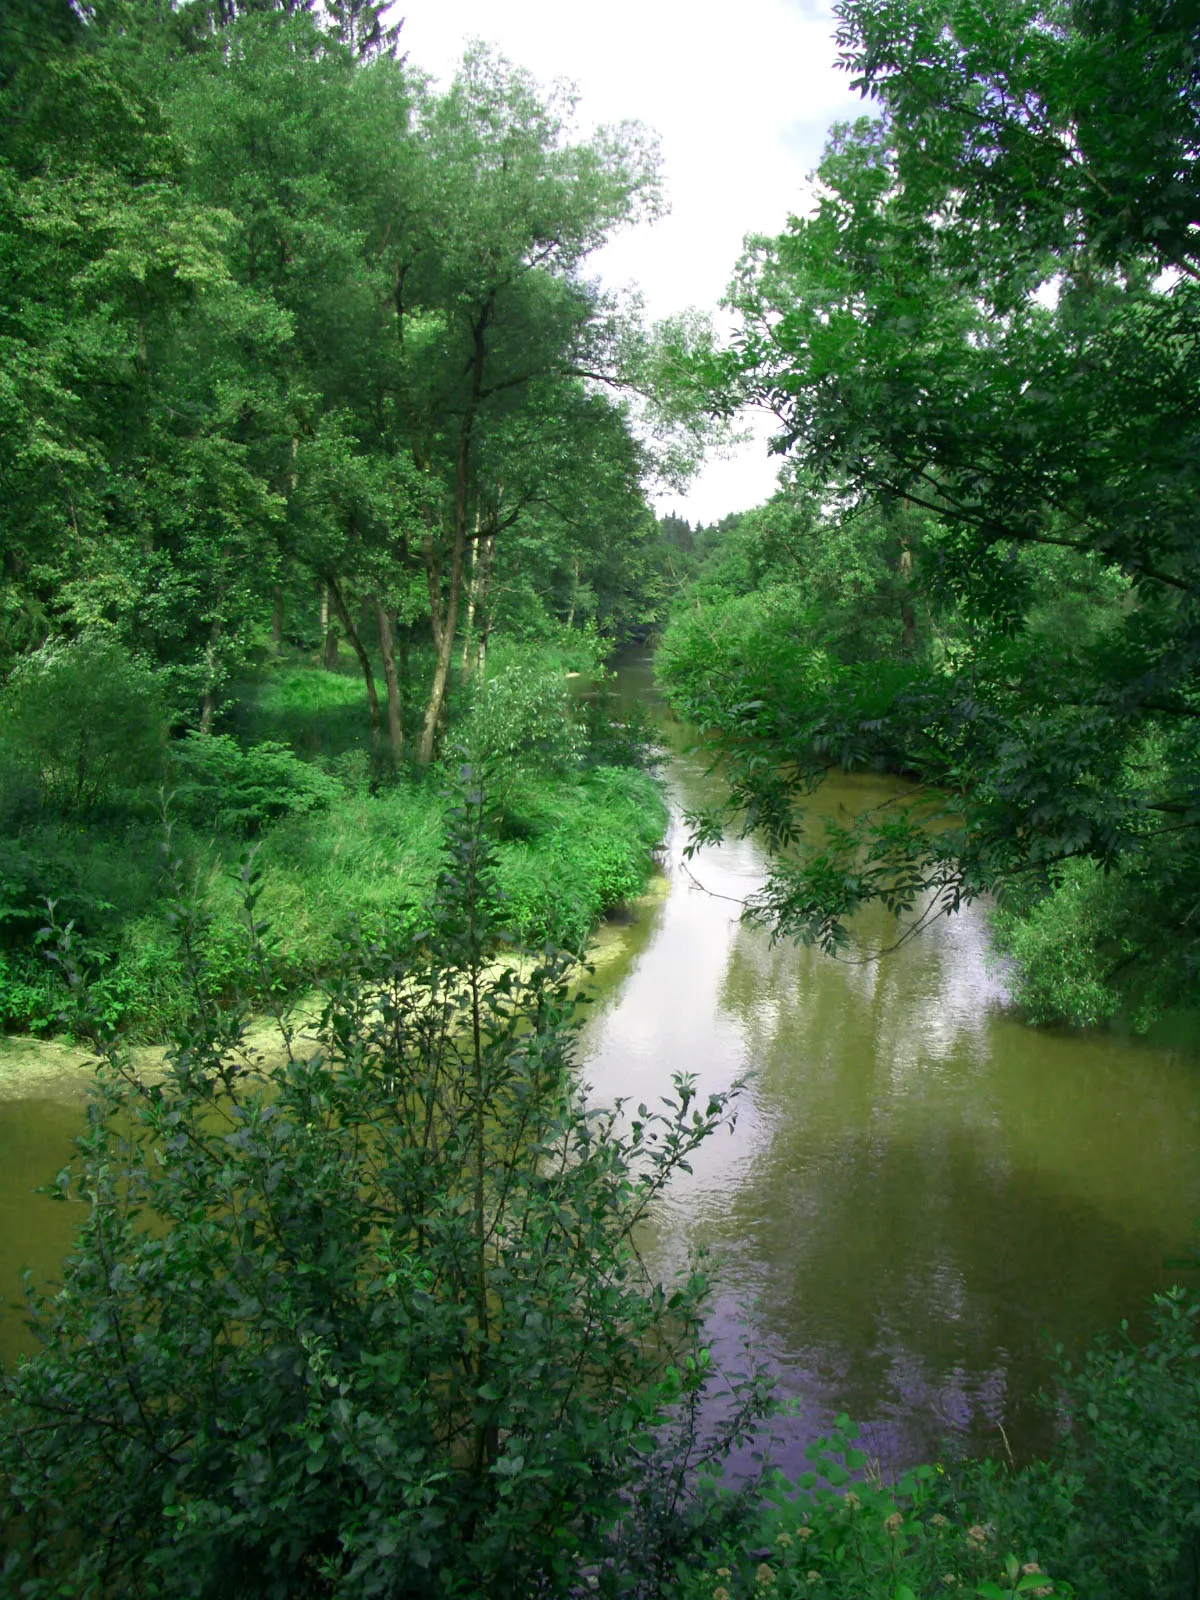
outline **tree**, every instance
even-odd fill
[[[150,353],[177,334],[201,299],[221,296],[229,282],[222,251],[229,218],[189,196],[180,152],[155,104],[121,62],[92,47],[86,30],[73,30],[59,47],[51,29],[39,46],[20,59],[0,87],[5,112],[0,140],[0,343],[2,347],[0,482],[7,516],[2,550],[4,654],[38,644],[52,628],[70,618],[79,575],[102,565],[114,529],[154,495],[154,474],[144,444],[146,431],[170,426],[154,396]]]
[[[528,77],[482,51],[470,53],[448,94],[426,105],[420,120],[422,162],[410,212],[397,218],[394,283],[397,330],[405,352],[407,424],[417,465],[441,483],[444,512],[426,520],[422,543],[436,656],[418,752],[423,764],[432,757],[459,619],[466,557],[476,511],[479,451],[490,427],[511,424],[527,404],[543,406],[546,386],[582,372],[602,325],[598,292],[579,277],[580,263],[617,228],[658,205],[653,151],[634,127],[602,132],[586,142],[568,142],[570,103],[560,92],[543,100]]]
[[[831,692],[742,714],[740,735],[773,751],[739,796],[783,840],[795,832],[789,803],[834,760],[888,759],[938,786],[947,803],[937,821],[910,808],[888,822],[828,839],[803,867],[784,869],[766,904],[786,928],[837,943],[845,914],[872,897],[906,909],[931,892],[942,909],[1031,875],[1043,884],[1076,856],[1168,885],[1180,953],[1193,947],[1186,914],[1198,882],[1189,841],[1200,813],[1193,758],[1200,574],[1196,521],[1195,331],[1198,311],[1193,232],[1180,219],[1193,213],[1197,39],[1178,8],[995,2],[984,8],[942,0],[849,0],[840,13],[843,62],[880,104],[881,118],[837,131],[825,152],[815,210],[777,240],[755,243],[730,291],[745,328],[731,366],[782,421],[781,445],[833,492],[884,509],[906,504],[925,519],[913,580],[961,636],[952,654],[839,678]],[[1186,983],[1192,955],[1174,963],[1175,979]]]

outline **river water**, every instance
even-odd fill
[[[1200,1212],[1200,1052],[1115,1037],[1029,1029],[1014,1012],[988,959],[985,910],[973,906],[876,962],[863,958],[896,937],[888,916],[861,919],[849,960],[781,943],[740,922],[739,902],[761,884],[767,864],[754,840],[727,843],[684,864],[681,813],[716,797],[720,784],[661,707],[673,818],[658,892],[616,938],[620,955],[601,969],[602,1000],[585,1037],[586,1074],[597,1096],[649,1100],[668,1089],[672,1071],[694,1072],[704,1093],[751,1073],[735,1133],[718,1135],[668,1197],[657,1219],[653,1255],[666,1268],[706,1245],[717,1290],[710,1328],[725,1362],[743,1365],[743,1341],[777,1372],[780,1390],[798,1401],[783,1452],[796,1467],[802,1442],[843,1409],[860,1423],[884,1467],[906,1464],[953,1434],[966,1448],[1031,1453],[1050,1441],[1053,1418],[1033,1399],[1052,1379],[1051,1344],[1078,1351],[1092,1335],[1138,1318],[1151,1291],[1173,1280],[1166,1258],[1187,1253]],[[824,784],[813,810],[846,816],[880,802],[900,786],[887,776],[843,775]],[[630,698],[655,699],[652,670],[646,658],[620,667],[619,690]]]
[[[989,969],[984,912],[973,907],[878,961],[868,956],[895,936],[889,919],[864,920],[849,960],[779,944],[739,921],[739,903],[762,882],[766,863],[753,839],[705,850],[685,866],[680,813],[715,796],[720,785],[660,705],[673,817],[660,876],[647,898],[604,930],[598,947],[597,998],[584,1038],[585,1075],[597,1100],[650,1100],[670,1090],[672,1072],[694,1072],[704,1093],[749,1074],[736,1128],[713,1139],[660,1207],[646,1244],[652,1264],[669,1273],[703,1248],[715,1287],[710,1327],[719,1359],[732,1369],[745,1364],[744,1347],[772,1368],[796,1412],[783,1427],[782,1463],[797,1468],[802,1443],[841,1410],[852,1414],[886,1470],[933,1451],[949,1435],[969,1449],[1035,1451],[1049,1442],[1053,1420],[1033,1399],[1052,1377],[1051,1344],[1078,1351],[1091,1335],[1138,1316],[1149,1293],[1173,1279],[1167,1259],[1187,1252],[1200,1211],[1200,1052],[1115,1037],[1029,1030],[1006,1003],[1001,980]],[[78,1214],[32,1191],[62,1165],[81,1121],[86,1070],[79,1055],[57,1046],[0,1041],[0,1359],[27,1345],[16,1282],[21,1266],[52,1274]],[[863,774],[829,780],[814,806],[844,816],[895,793],[896,780]],[[622,664],[619,693],[656,701],[650,661]]]

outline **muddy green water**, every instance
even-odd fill
[[[715,1140],[661,1208],[654,1247],[659,1265],[677,1265],[689,1249],[707,1244],[718,1293],[711,1324],[722,1357],[736,1367],[745,1339],[800,1405],[784,1448],[795,1466],[800,1443],[843,1408],[862,1423],[884,1465],[906,1463],[954,1433],[971,1449],[1003,1448],[1001,1426],[1020,1455],[1046,1445],[1054,1430],[1033,1396],[1051,1380],[1050,1343],[1080,1348],[1092,1334],[1138,1317],[1147,1295],[1174,1278],[1165,1258],[1187,1252],[1200,1211],[1200,1052],[1111,1037],[1030,1030],[1006,1004],[1001,979],[988,962],[985,911],[973,907],[875,963],[860,964],[864,952],[891,942],[896,926],[884,916],[858,924],[859,947],[851,962],[781,944],[740,923],[737,904],[762,881],[766,863],[753,840],[727,844],[683,864],[680,812],[704,803],[719,784],[665,714],[673,818],[660,890],[624,934],[624,958],[601,973],[604,1000],[588,1029],[586,1074],[598,1095],[648,1100],[668,1087],[672,1070],[694,1071],[706,1092],[753,1072],[735,1132]],[[855,775],[828,781],[814,809],[845,814],[876,804],[899,787],[893,778]],[[655,698],[647,660],[625,663],[620,688],[631,697]]]
[[[746,1341],[799,1405],[784,1429],[783,1461],[795,1467],[803,1441],[841,1409],[860,1420],[884,1467],[903,1465],[954,1434],[969,1448],[999,1448],[1002,1428],[1019,1455],[1047,1444],[1053,1428],[1032,1398],[1051,1376],[1050,1343],[1078,1350],[1092,1334],[1138,1316],[1147,1295],[1173,1278],[1166,1258],[1187,1251],[1200,1210],[1200,1051],[1116,1038],[1032,1032],[1006,1006],[1001,979],[988,966],[984,912],[973,908],[876,963],[860,959],[893,936],[887,919],[862,924],[853,961],[779,945],[739,922],[737,903],[760,883],[766,866],[754,841],[734,842],[683,865],[680,812],[703,802],[718,784],[662,709],[673,821],[655,891],[601,936],[597,1003],[585,1036],[585,1074],[597,1099],[650,1100],[669,1089],[672,1071],[695,1072],[704,1091],[752,1072],[735,1131],[712,1142],[659,1210],[648,1246],[655,1264],[669,1272],[705,1246],[716,1288],[710,1327],[721,1359],[736,1367]],[[59,1047],[0,1041],[0,1295],[0,1359],[10,1360],[27,1339],[14,1298],[21,1266],[52,1275],[76,1220],[71,1210],[30,1192],[60,1167],[81,1120],[85,1068]],[[895,792],[894,779],[860,776],[831,780],[818,797],[820,811],[854,812]],[[656,700],[649,660],[622,664],[621,693]]]

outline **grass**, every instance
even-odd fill
[[[61,1032],[69,996],[46,926],[48,901],[59,929],[71,924],[76,956],[90,983],[93,1009],[133,1039],[165,1038],[189,1008],[192,995],[177,932],[180,894],[198,905],[203,984],[214,994],[262,986],[245,939],[242,868],[249,860],[258,878],[257,916],[272,928],[276,984],[287,993],[302,993],[332,967],[347,938],[418,921],[439,869],[449,774],[401,772],[383,783],[371,757],[361,679],[289,661],[244,685],[224,724],[245,755],[215,741],[207,772],[182,762],[191,787],[181,787],[167,852],[154,794],[137,793],[85,822],[42,810],[12,822],[0,840],[0,1027],[8,1031]],[[509,795],[497,831],[498,879],[514,941],[582,946],[603,915],[643,889],[667,816],[657,783],[634,767],[587,765],[576,771],[523,773]],[[266,740],[288,747],[288,752],[254,755]],[[315,764],[325,776],[305,784]],[[173,888],[166,861],[178,862]]]

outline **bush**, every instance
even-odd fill
[[[595,925],[608,911],[644,892],[653,849],[661,840],[668,816],[659,784],[647,775],[627,769],[590,768],[577,784],[549,789],[519,789],[504,819],[507,831],[527,835],[503,840],[497,849],[497,882],[503,896],[503,914],[515,938],[534,943],[549,939],[575,949],[582,948]]]
[[[129,654],[112,634],[92,630],[71,641],[53,639],[15,666],[0,696],[0,738],[14,767],[28,775],[46,803],[64,810],[86,812],[121,792],[158,779],[161,771],[166,719],[154,672]]]
[[[340,797],[342,791],[336,780],[312,764],[300,760],[284,745],[268,741],[244,751],[231,736],[191,734],[172,750],[173,808],[195,823],[248,834],[257,833],[271,820],[326,810]]]
[[[664,1184],[726,1116],[727,1096],[698,1105],[686,1079],[663,1110],[633,1121],[584,1109],[573,1078],[570,963],[552,956],[525,974],[494,964],[493,884],[480,806],[452,815],[446,869],[422,937],[395,948],[354,948],[329,987],[316,1041],[304,1043],[282,1022],[276,1063],[246,1058],[243,1017],[216,1009],[203,998],[162,1082],[144,1084],[110,1048],[74,1166],[60,1177],[60,1194],[87,1200],[87,1213],[59,1293],[33,1299],[42,1352],[4,1378],[0,1411],[0,1498],[9,1531],[8,1591],[36,1600],[72,1593],[258,1600],[372,1596],[568,1595],[586,1587],[588,1568],[602,1594],[634,1593],[614,1559],[613,1530],[632,1504],[658,1428],[697,1392],[708,1366],[695,1355],[703,1284],[696,1276],[669,1295],[641,1278],[633,1231]],[[272,960],[256,930],[259,884],[247,879],[246,907],[259,960]],[[667,1488],[673,1506],[685,1498],[677,1472]],[[672,1368],[664,1357],[681,1347],[691,1358]]]
[[[472,765],[488,770],[492,795],[501,802],[519,777],[562,777],[578,771],[583,751],[583,739],[564,678],[539,664],[516,661],[503,670],[476,681],[471,707],[461,733],[461,745]]]

